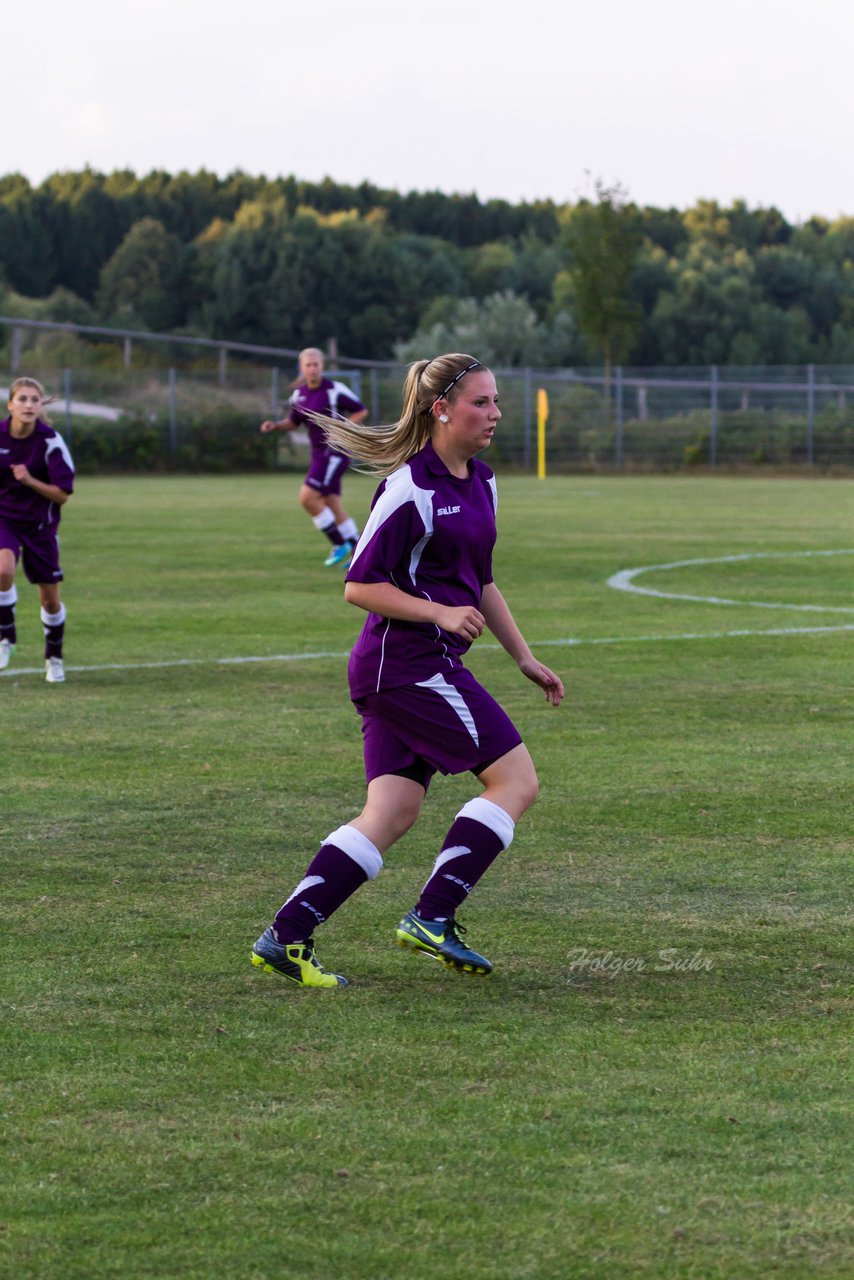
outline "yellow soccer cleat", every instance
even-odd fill
[[[281,944],[276,941],[270,926],[254,944],[251,954],[251,963],[266,973],[277,974],[299,985],[320,988],[334,988],[348,985],[345,977],[325,971],[316,956],[313,938],[289,944]]]

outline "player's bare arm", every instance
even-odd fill
[[[16,464],[11,467],[13,476],[18,482],[27,486],[51,502],[61,505],[67,501],[70,495],[64,490],[55,485],[43,482],[32,476],[25,464]]]
[[[483,614],[473,606],[446,606],[418,597],[412,596],[390,583],[366,583],[348,582],[345,586],[345,600],[369,612],[402,621],[431,623],[452,634],[457,634],[470,641],[478,638],[483,632],[485,621]]]
[[[564,685],[556,674],[534,657],[515,621],[509,608],[500,591],[493,581],[484,587],[481,603],[481,608],[488,628],[502,646],[514,660],[523,674],[543,690],[547,701],[556,707],[564,697]]]
[[[294,422],[293,422],[289,416],[279,420],[265,420],[261,425],[260,429],[262,433],[268,433],[279,430],[284,431],[290,431],[295,429],[298,424]]]

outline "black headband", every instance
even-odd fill
[[[481,367],[481,361],[475,360],[459,372],[445,388],[435,399],[444,398],[457,382],[466,374],[477,367]]]

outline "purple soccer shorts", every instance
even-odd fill
[[[341,494],[343,477],[350,465],[350,458],[333,452],[319,453],[313,452],[309,468],[304,480],[305,484],[324,496]]]
[[[367,783],[384,774],[401,774],[412,777],[426,787],[434,773],[455,774],[470,771],[477,773],[521,743],[522,739],[514,724],[500,706],[467,669],[459,668],[415,684],[368,695],[354,703],[362,719],[365,770]]]
[[[45,529],[42,524],[16,522],[0,516],[0,548],[12,550],[17,562],[20,555],[27,580],[33,585],[54,583],[64,580],[59,561],[59,541],[55,529]]]

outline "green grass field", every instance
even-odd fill
[[[462,914],[473,942],[496,963],[490,979],[469,980],[394,947],[394,925],[414,900],[453,815],[474,790],[471,778],[437,779],[418,825],[388,856],[385,870],[317,934],[322,961],[352,980],[346,992],[304,992],[252,970],[247,954],[324,836],[362,807],[359,722],[346,697],[345,661],[361,619],[342,599],[340,572],[321,568],[325,545],[296,505],[297,477],[85,480],[63,516],[68,683],[44,684],[36,591],[19,581],[19,650],[0,690],[4,748],[0,1272],[14,1280],[174,1277],[183,1280],[528,1280],[670,1278],[852,1277],[850,1096],[854,570],[854,487],[850,481],[729,478],[502,479],[496,577],[534,649],[567,679],[568,700],[554,711],[485,637],[469,663],[519,723],[539,769],[542,796]],[[617,571],[688,560],[708,563],[644,572],[633,584],[662,592],[736,600],[732,605],[627,593],[605,585]],[[363,519],[373,484],[350,478],[347,504]]]

